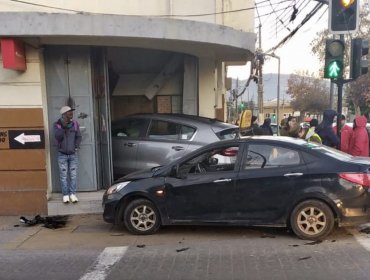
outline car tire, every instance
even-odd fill
[[[293,231],[299,238],[309,240],[321,240],[331,233],[334,226],[334,216],[333,212],[327,204],[321,201],[317,200],[307,200],[300,203],[295,207],[290,216],[290,226]]]
[[[124,218],[123,216],[125,226],[129,232],[138,235],[147,235],[155,233],[158,229],[160,225],[160,218],[159,213],[157,209],[154,204],[150,201],[145,199],[138,199],[129,203],[126,208],[124,212]]]

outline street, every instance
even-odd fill
[[[0,217],[1,226],[0,243],[0,264],[1,270],[0,279],[173,279],[370,279],[370,269],[369,263],[370,255],[370,234],[360,233],[358,228],[338,229],[324,241],[316,242],[301,240],[285,229],[232,227],[183,227],[179,226],[162,228],[157,234],[148,236],[132,236],[124,229],[104,223],[100,215],[78,215],[70,217],[66,227],[53,230],[38,225],[30,227],[19,226],[17,217]]]

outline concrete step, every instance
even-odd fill
[[[64,204],[62,201],[62,193],[52,193],[51,198],[48,202],[48,215],[65,215],[84,214],[99,213],[103,213],[102,202],[102,198],[105,190],[101,190],[94,192],[79,192],[76,194],[79,200],[79,203],[70,203]]]

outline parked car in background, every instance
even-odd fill
[[[345,226],[368,222],[370,218],[370,158],[355,157],[323,145],[307,142],[301,139],[275,136],[254,136],[213,143],[182,157],[168,165],[130,174],[116,182],[106,191],[103,197],[104,212],[103,217],[106,222],[124,225],[132,234],[153,234],[162,225],[212,225],[216,224],[258,226],[256,225],[290,227],[295,234],[302,239],[321,240],[330,233],[335,225]],[[227,157],[231,160],[219,160],[219,157]]]
[[[209,143],[239,137],[239,129],[237,126],[219,121],[214,119],[190,115],[180,114],[134,114],[112,123],[112,152],[114,176],[117,178],[135,171],[139,170],[167,164],[176,159],[192,151]]]

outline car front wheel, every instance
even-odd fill
[[[144,199],[138,199],[129,203],[124,212],[124,224],[128,231],[134,234],[143,235],[151,234],[155,233],[158,229],[160,225],[160,219],[158,211],[155,206],[151,201]]]
[[[291,227],[293,231],[298,237],[302,239],[313,240],[320,240],[324,238],[329,235],[332,230],[334,226],[334,216],[332,210],[323,202],[316,200],[307,200],[298,204],[291,213],[290,220]]]

